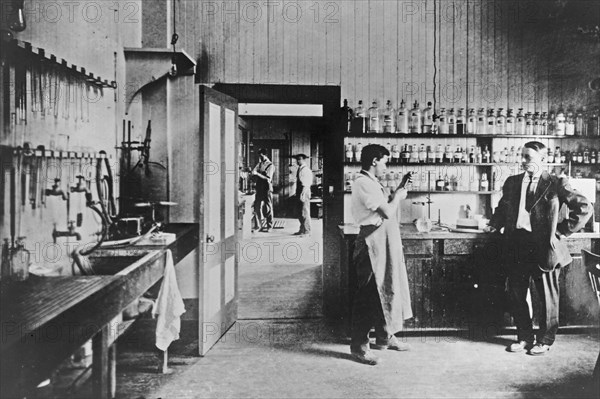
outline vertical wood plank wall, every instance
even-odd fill
[[[403,98],[409,106],[416,100],[423,106],[427,101],[435,101],[437,107],[466,107],[523,108],[527,111],[543,111],[552,108],[598,104],[598,98],[586,88],[588,79],[599,74],[600,52],[596,43],[577,36],[578,24],[596,23],[600,10],[598,3],[590,0],[569,0],[563,9],[548,0],[519,1],[515,0],[401,0],[273,1],[259,2],[243,0],[223,1],[176,0],[179,8],[177,23],[183,47],[198,59],[199,80],[203,82],[341,85],[343,98],[349,98],[353,106],[361,98],[367,105],[375,98],[382,104],[389,99],[397,105]]]

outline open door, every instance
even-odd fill
[[[199,106],[200,118],[200,154],[204,155],[201,167],[198,198],[200,202],[200,235],[199,308],[199,352],[202,357],[237,320],[238,280],[238,238],[237,219],[238,197],[238,171],[239,161],[236,156],[238,119],[238,105],[235,99],[207,87],[200,86]]]

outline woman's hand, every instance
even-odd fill
[[[399,188],[392,194],[393,196],[393,198],[397,198],[400,200],[402,200],[406,198],[407,196],[408,190],[404,188]]]

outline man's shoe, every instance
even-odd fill
[[[507,351],[512,352],[521,352],[524,350],[528,350],[532,348],[534,343],[530,343],[526,341],[519,341],[511,344],[507,347]]]
[[[550,345],[549,345],[538,343],[530,349],[529,354],[532,355],[536,356],[543,355],[550,350]]]
[[[266,233],[270,232],[271,229],[269,228],[263,228],[259,231],[262,232],[266,232]]]
[[[306,234],[306,233],[299,231],[292,234],[296,236],[301,236]]]
[[[351,352],[351,355],[353,359],[361,363],[369,365],[377,365],[379,361],[380,360],[369,351],[366,352]]]
[[[387,343],[377,342],[373,345],[373,348],[379,350],[384,350],[386,349],[398,351],[406,351],[410,350],[410,346],[406,343],[402,342],[396,337],[393,334],[389,339]]]

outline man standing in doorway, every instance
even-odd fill
[[[521,165],[524,173],[508,177],[503,187],[502,197],[486,229],[487,232],[494,232],[504,228],[504,262],[507,274],[511,309],[517,329],[517,341],[508,346],[508,352],[520,352],[526,350],[532,355],[544,355],[554,342],[559,325],[559,276],[561,268],[570,264],[572,259],[566,244],[566,237],[580,230],[591,216],[592,208],[589,201],[571,188],[567,179],[551,175],[544,169],[546,147],[541,142],[531,141],[524,145],[521,155]],[[541,308],[537,341],[534,346],[534,333],[528,304],[526,299],[531,279],[533,280],[541,302]],[[559,210],[564,203],[568,208],[568,215],[564,218]]]
[[[252,232],[259,230],[263,232],[269,232],[273,225],[273,186],[272,182],[274,171],[274,166],[267,156],[267,150],[263,148],[258,150],[259,158],[259,162],[252,171],[252,175],[255,176],[256,190],[254,204],[254,211],[252,223]],[[263,224],[263,208],[264,210],[264,217],[265,221]]]
[[[308,157],[304,154],[299,154],[295,156],[298,165],[296,183],[296,203],[300,227],[298,232],[294,233],[294,235],[310,235],[311,231],[310,208],[311,188],[313,180],[313,175],[312,170],[308,167],[307,162]]]
[[[389,195],[377,179],[385,175],[387,161],[390,154],[386,148],[380,145],[368,145],[363,148],[361,162],[362,168],[352,187],[351,212],[360,230],[355,242],[353,257],[353,266],[356,272],[356,287],[352,307],[351,338],[351,353],[354,359],[365,364],[374,365],[378,363],[378,358],[371,353],[369,334],[371,328],[375,327],[376,342],[374,348],[381,350],[387,349],[399,351],[408,350],[408,345],[398,340],[394,334],[402,329],[404,320],[412,317],[410,294],[397,214],[400,203],[407,195],[406,185],[411,181],[411,173],[407,173],[403,178],[401,184]]]

